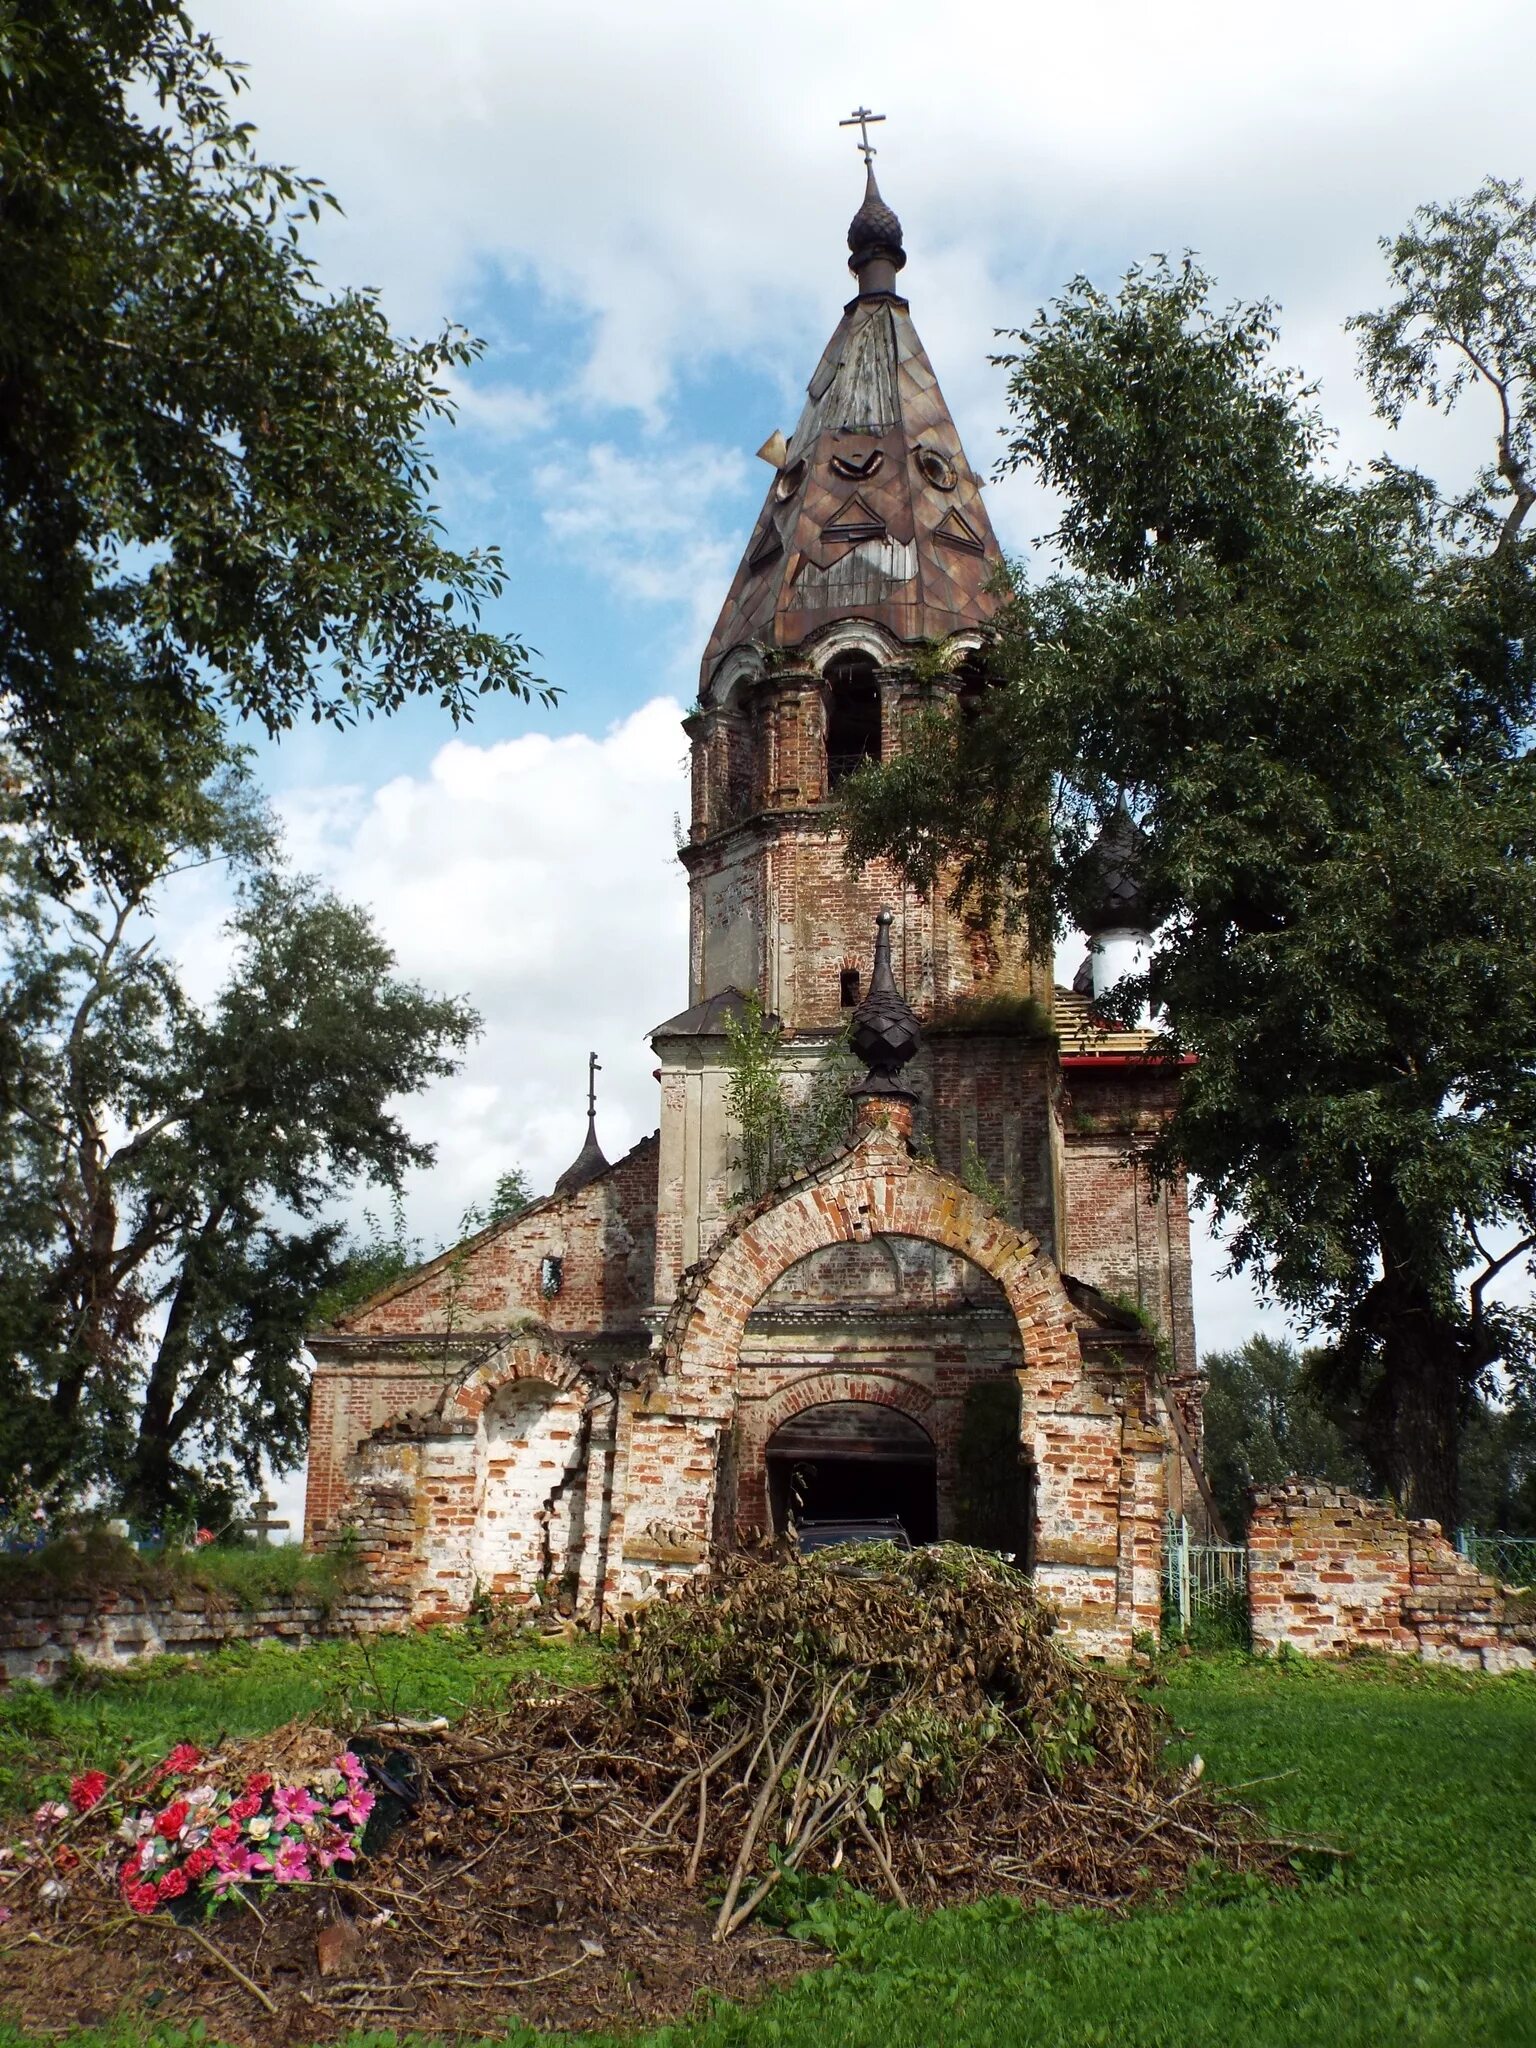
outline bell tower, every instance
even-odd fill
[[[663,1085],[657,1301],[670,1299],[682,1269],[703,1253],[731,1212],[735,1179],[726,1106],[726,1021],[753,993],[781,1028],[785,1082],[796,1088],[869,991],[875,920],[889,906],[880,957],[922,1027],[922,1050],[911,1070],[918,1142],[957,1177],[974,1165],[1018,1221],[1050,1246],[1057,1236],[1060,1151],[1049,967],[1026,942],[950,905],[948,881],[918,892],[887,861],[852,870],[836,801],[839,784],[862,764],[895,759],[915,716],[938,706],[959,717],[987,683],[986,653],[1002,559],[980,488],[897,283],[907,261],[900,221],[879,192],[866,133],[866,190],[846,236],[856,289],[811,377],[798,423],[759,450],[774,473],[702,659],[697,703],[685,722],[693,761],[690,836],[680,855],[690,886],[690,1007],[653,1033]]]
[[[899,219],[882,198],[868,157],[864,198],[848,230],[849,265],[858,287],[811,378],[798,424],[763,445],[775,473],[702,660],[697,707],[686,722],[692,750],[692,818],[682,859],[690,877],[690,1000],[753,990],[789,1033],[832,1031],[858,998],[876,912],[894,906],[893,965],[906,997],[924,1019],[979,996],[1032,994],[1048,1003],[1048,981],[1023,944],[946,908],[943,888],[918,896],[882,863],[851,873],[834,804],[839,782],[864,762],[893,759],[916,711],[984,687],[986,631],[997,605],[991,583],[1002,562],[980,489],[896,281],[907,260]]]

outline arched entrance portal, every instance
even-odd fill
[[[894,1409],[873,1402],[840,1400],[807,1408],[783,1423],[770,1437],[766,1451],[770,1515],[775,1533],[785,1533],[793,1522],[898,1518],[914,1545],[934,1541],[938,1534],[937,1456],[933,1441],[918,1422]]]

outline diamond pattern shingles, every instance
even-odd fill
[[[835,616],[868,616],[905,641],[934,638],[987,623],[997,604],[987,587],[1001,557],[981,492],[903,299],[874,294],[853,300],[816,368],[784,468],[775,475],[704,655],[701,694],[723,655],[749,641],[792,648]],[[899,577],[872,568],[827,579],[827,572],[860,543],[825,535],[855,491],[894,543],[915,542],[915,573]],[[977,535],[982,552],[947,545],[934,537],[951,509]],[[876,450],[882,459],[853,486],[832,469],[834,455],[862,466]],[[910,566],[910,556],[897,549],[887,559]],[[771,527],[782,543],[778,551],[765,544]],[[815,571],[801,588],[798,579],[806,563]],[[917,460],[923,450],[930,456],[928,471]]]

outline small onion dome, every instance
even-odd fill
[[[903,1093],[898,1076],[920,1048],[920,1030],[917,1018],[896,987],[891,967],[890,946],[891,911],[884,909],[878,915],[874,966],[867,995],[854,1011],[849,1034],[850,1050],[868,1066],[866,1076],[850,1091],[856,1095]]]
[[[905,266],[907,258],[903,248],[901,223],[894,212],[881,198],[871,162],[867,168],[866,195],[848,230],[849,267],[860,279],[863,290],[890,290],[894,282],[894,274]],[[881,265],[875,276],[866,282],[862,274],[871,265]]]
[[[1114,929],[1149,931],[1154,921],[1144,875],[1146,836],[1129,812],[1122,795],[1113,814],[1078,864],[1070,883],[1071,905],[1079,926],[1088,936]]]
[[[554,1192],[559,1195],[571,1194],[585,1186],[606,1170],[609,1164],[598,1142],[595,1126],[595,1112],[589,1112],[586,1139],[575,1161],[556,1180]]]

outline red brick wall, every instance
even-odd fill
[[[1536,1619],[1457,1554],[1434,1521],[1409,1521],[1386,1502],[1367,1500],[1319,1482],[1294,1481],[1256,1492],[1248,1537],[1249,1595],[1254,1646],[1259,1649],[1290,1648],[1305,1655],[1346,1655],[1357,1649],[1374,1649],[1472,1669],[1500,1670],[1536,1668]]]
[[[1064,1075],[1064,1267],[1076,1277],[1142,1308],[1170,1340],[1174,1370],[1193,1373],[1197,1366],[1193,1313],[1188,1194],[1183,1179],[1153,1192],[1149,1173],[1138,1152],[1160,1131],[1174,1107],[1177,1078],[1159,1070],[1128,1067],[1098,1071],[1073,1068]]]

